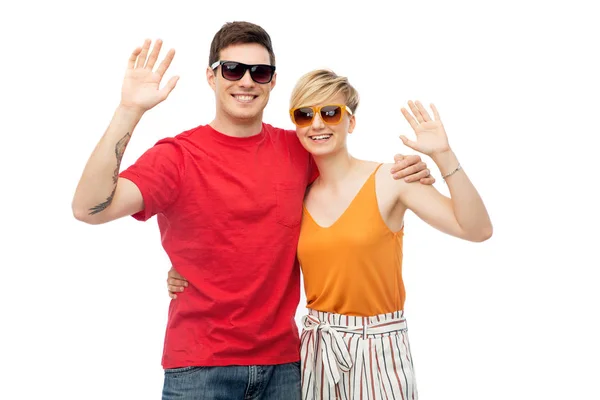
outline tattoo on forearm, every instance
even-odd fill
[[[116,185],[115,187],[108,198],[107,197],[106,201],[99,204],[90,209],[90,211],[89,215],[93,215],[98,213],[106,209],[111,203],[113,199],[116,189]]]
[[[113,182],[114,186],[112,191],[105,201],[95,206],[90,209],[90,215],[96,214],[106,209],[112,202],[114,195],[116,191],[116,185],[118,181],[118,176],[120,171],[120,167],[123,155],[124,155],[125,149],[129,141],[131,136],[130,132],[129,132],[119,140],[115,146],[116,167],[113,173]]]
[[[131,135],[129,131],[125,136],[118,141],[115,147],[115,153],[117,161],[117,164],[113,174],[113,182],[116,186],[120,169],[121,161],[125,151],[125,149],[130,139]],[[114,195],[114,190],[113,193]]]

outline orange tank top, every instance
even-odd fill
[[[330,227],[325,228],[318,225],[304,206],[298,249],[298,258],[302,269],[308,308],[320,311],[355,316],[373,316],[404,309],[405,290],[402,278],[402,257],[403,229],[394,233],[386,225],[381,215],[377,201],[375,185],[375,175],[381,163],[369,177],[345,211]]]

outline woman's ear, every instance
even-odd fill
[[[351,117],[350,115],[349,124],[348,132],[350,135],[353,131],[355,127],[356,123],[355,117],[353,114]]]

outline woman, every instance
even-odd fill
[[[420,102],[408,102],[409,110],[402,108],[403,115],[415,132],[416,141],[400,136],[405,145],[432,158],[450,189],[451,199],[443,195],[432,186],[409,183],[394,179],[388,171],[394,166],[353,158],[347,150],[347,136],[354,132],[359,95],[346,78],[327,70],[317,70],[304,75],[293,89],[290,114],[300,141],[313,156],[320,174],[306,192],[297,256],[302,267],[307,303],[308,315],[303,318],[301,357],[303,398],[371,399],[418,399],[404,315],[405,292],[402,277],[402,254],[404,215],[408,209],[435,228],[450,235],[474,242],[484,241],[493,234],[490,218],[482,201],[451,148],[437,109],[432,103],[433,119]]]

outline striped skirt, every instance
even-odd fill
[[[309,310],[308,314],[302,320],[303,328],[301,344],[302,400],[328,399],[353,399],[416,400],[418,396],[406,324],[402,311],[369,317],[357,317]]]

